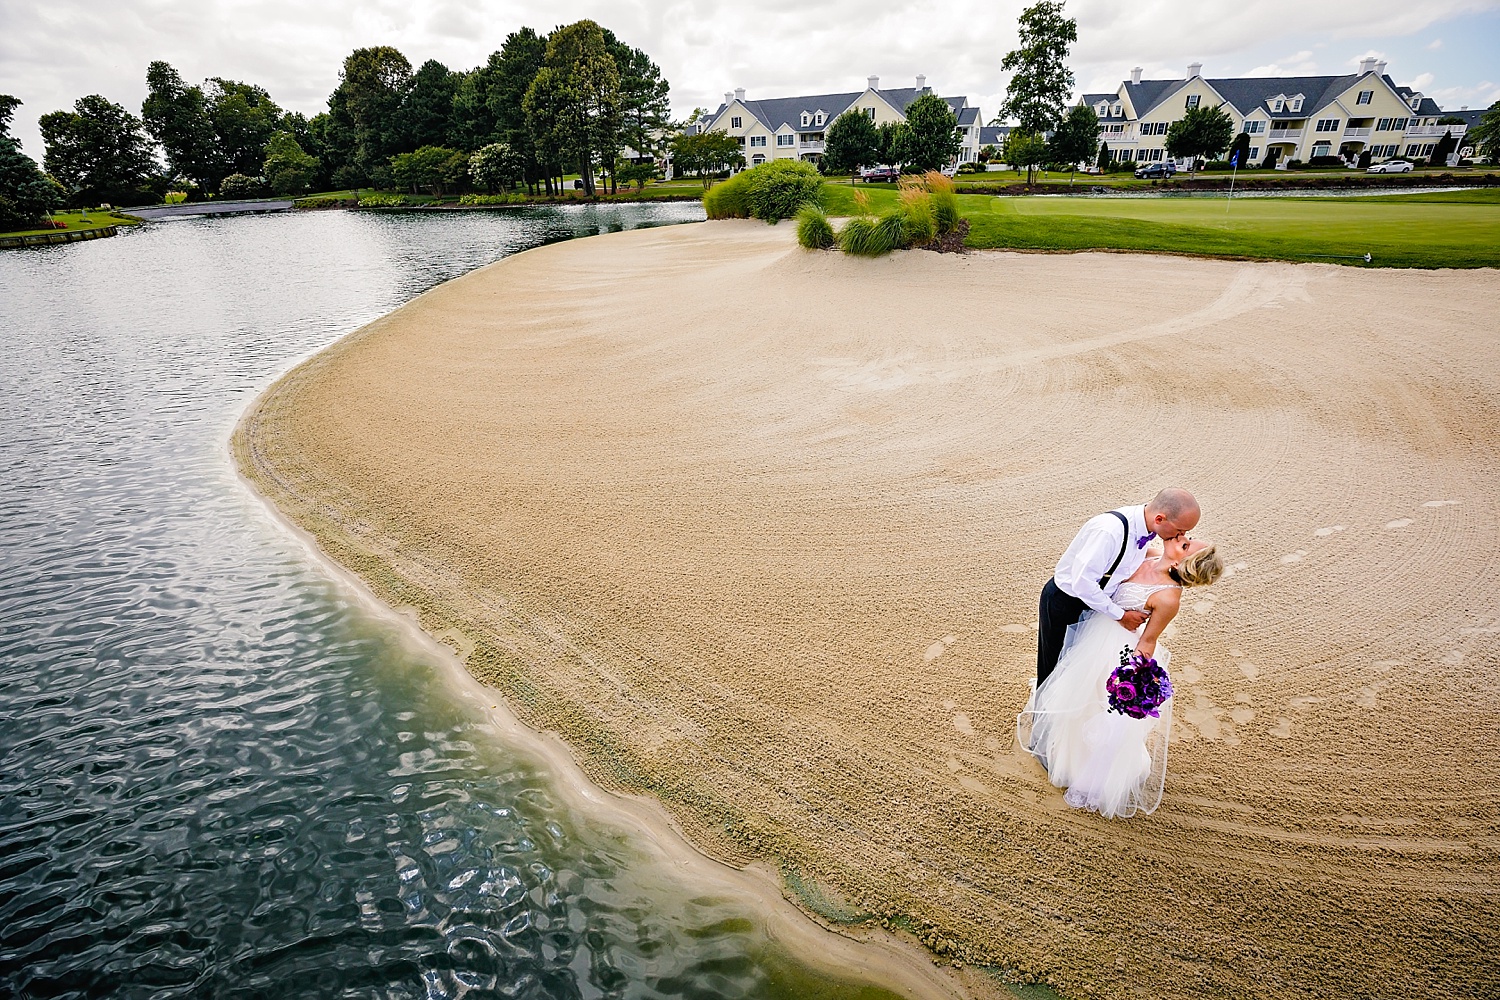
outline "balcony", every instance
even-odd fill
[[[1465,133],[1467,126],[1462,124],[1448,125],[1418,126],[1409,127],[1404,134],[1408,138],[1441,138],[1446,132],[1451,132],[1455,138],[1461,137]]]
[[[798,147],[800,153],[824,153],[825,142],[821,140],[801,140]]]
[[[1304,131],[1301,127],[1294,129],[1273,129],[1269,131],[1268,141],[1276,141],[1297,140],[1301,138]]]
[[[1343,133],[1345,138],[1369,138],[1372,134],[1374,129],[1367,127],[1362,128],[1346,128]]]

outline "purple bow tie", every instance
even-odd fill
[[[1153,537],[1155,537],[1154,533],[1149,533],[1140,537],[1136,542],[1137,548],[1144,548]]]

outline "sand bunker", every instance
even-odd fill
[[[559,732],[605,785],[656,794],[705,849],[729,860],[768,857],[825,916],[873,914],[912,930],[944,956],[1049,977],[1066,993],[1114,996],[1290,995],[1423,997],[1500,991],[1500,506],[1500,275],[1219,262],[1128,255],[900,254],[873,262],[798,250],[790,226],[713,223],[610,235],[527,252],[440,287],[299,367],[269,392],[235,437],[240,463],[277,505],[395,606],[409,606],[532,724]],[[1207,511],[1197,535],[1220,542],[1236,571],[1208,592],[1193,592],[1169,635],[1179,693],[1165,801],[1153,817],[1117,823],[1072,811],[1011,739],[1034,664],[1035,596],[1072,532],[1088,515],[1174,482],[1194,488]]]

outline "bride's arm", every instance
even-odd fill
[[[1148,599],[1147,604],[1151,614],[1142,634],[1135,647],[1137,651],[1148,657],[1154,657],[1158,637],[1175,616],[1180,608],[1181,591],[1176,588],[1157,592]]]

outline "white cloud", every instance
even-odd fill
[[[1441,49],[1443,45],[1443,40],[1440,38],[1436,38],[1425,47],[1430,51],[1435,51]]]
[[[1007,84],[999,62],[1016,41],[1016,16],[1030,0],[927,0],[891,7],[858,0],[558,0],[543,7],[514,0],[321,0],[0,0],[0,91],[23,99],[15,127],[30,152],[40,154],[35,118],[95,92],[139,111],[147,62],[166,58],[189,80],[221,75],[259,83],[287,108],[316,114],[337,83],[341,61],[354,47],[394,44],[416,65],[432,57],[461,70],[481,64],[509,32],[528,24],[540,31],[590,16],[654,56],[673,85],[674,109],[682,115],[698,104],[716,105],[724,90],[744,86],[752,97],[860,89],[867,74],[879,74],[887,85],[906,84],[919,72],[942,94],[965,94],[990,116]],[[1067,12],[1078,19],[1080,39],[1070,60],[1082,88],[1113,90],[1136,64],[1150,77],[1180,77],[1189,62],[1202,61],[1207,75],[1243,74],[1268,51],[1292,51],[1256,71],[1315,73],[1319,48],[1340,39],[1408,36],[1458,15],[1500,10],[1500,0],[1345,0],[1311,3],[1301,0],[1203,0],[1189,5],[1176,0],[1069,0]],[[1422,73],[1427,66],[1404,66],[1399,71]]]

